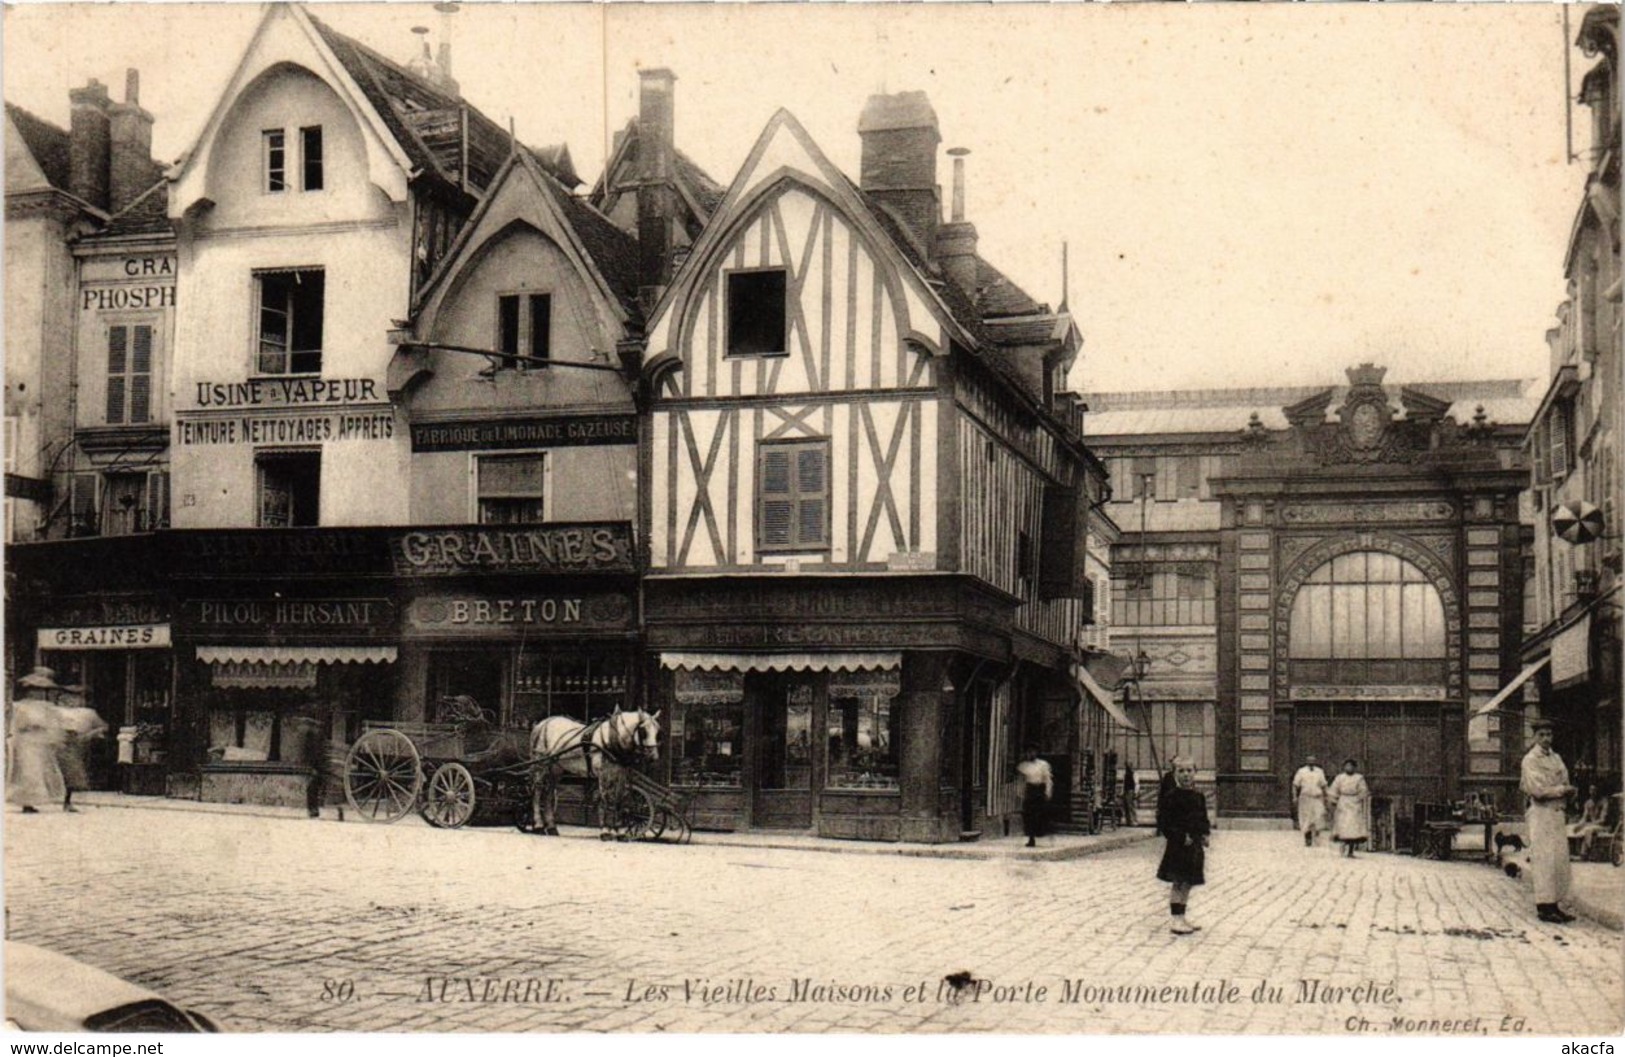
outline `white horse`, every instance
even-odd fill
[[[659,712],[625,711],[617,708],[612,715],[584,724],[570,717],[556,716],[539,721],[530,732],[530,752],[536,768],[533,784],[531,823],[533,833],[558,836],[556,820],[559,777],[565,774],[597,778],[601,839],[610,839],[608,808],[619,800],[623,761],[659,758]]]

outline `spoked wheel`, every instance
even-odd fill
[[[655,819],[657,814],[654,804],[646,794],[637,789],[627,789],[617,804],[613,825],[617,837],[634,840],[648,840],[657,836]]]
[[[421,816],[431,825],[440,828],[457,828],[463,826],[474,814],[476,802],[475,782],[469,770],[461,763],[451,762],[440,765],[428,779],[419,811]]]
[[[349,750],[344,775],[345,796],[352,810],[368,821],[392,823],[405,816],[416,806],[423,779],[419,755],[411,740],[397,730],[378,729],[365,732]]]

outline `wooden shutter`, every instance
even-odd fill
[[[796,453],[797,545],[820,548],[828,542],[828,495],[827,452],[821,444],[811,444],[800,447]]]
[[[134,424],[144,424],[151,421],[151,394],[153,343],[153,327],[149,325],[136,325],[131,327],[131,349],[129,375],[129,423]]]
[[[127,383],[126,374],[129,368],[129,328],[122,325],[108,327],[108,344],[106,402],[106,423],[110,425],[123,424],[125,419],[126,387]]]
[[[154,471],[148,474],[147,482],[143,530],[150,531],[168,527],[169,517],[168,507],[169,475],[167,471]]]
[[[1177,486],[1179,498],[1197,498],[1201,487],[1201,464],[1199,456],[1180,456],[1177,461],[1178,479]]]
[[[766,548],[783,548],[792,545],[795,508],[795,497],[792,491],[792,453],[789,447],[781,445],[763,447],[760,457],[760,470],[758,532],[759,546]]]
[[[531,295],[529,302],[529,319],[530,331],[529,354],[532,359],[545,363],[550,357],[551,309],[551,297],[545,294]]]
[[[517,295],[503,295],[498,297],[498,351],[512,355],[520,354],[519,339],[519,310],[520,300]],[[513,366],[513,363],[504,363],[503,366]]]
[[[99,529],[97,507],[99,476],[93,473],[75,473],[70,479],[70,495],[69,512],[70,516],[69,535],[76,537],[97,535]]]
[[[1041,518],[1041,542],[1039,558],[1039,599],[1044,600],[1078,596],[1080,592],[1076,574],[1075,559],[1078,547],[1077,490],[1056,485],[1046,485],[1043,495]]]

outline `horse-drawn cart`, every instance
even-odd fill
[[[346,756],[342,787],[351,810],[367,821],[393,823],[415,810],[432,826],[457,829],[477,817],[508,820],[526,831],[543,828],[537,814],[543,793],[548,799],[550,818],[559,775],[570,769],[597,773],[601,825],[606,833],[620,839],[656,840],[667,834],[682,843],[692,835],[684,803],[670,790],[638,770],[636,758],[615,752],[616,745],[592,737],[607,721],[576,725],[579,734],[556,749],[537,745],[536,732],[501,729],[469,698],[442,699],[436,723],[368,723]]]

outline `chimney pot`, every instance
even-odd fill
[[[126,77],[125,101],[109,105],[108,211],[115,214],[124,210],[156,181],[151,154],[151,133],[154,117],[139,106],[139,72],[129,68]]]
[[[674,89],[676,77],[669,68],[640,69],[637,194],[640,286],[655,295],[669,282],[672,269],[673,229],[676,222],[677,198],[674,185]]]
[[[110,102],[106,87],[92,77],[84,87],[70,90],[71,115],[69,141],[69,189],[72,194],[99,209],[107,209],[109,204]]]
[[[936,180],[937,150],[941,141],[936,115],[924,91],[910,91],[887,95],[870,96],[860,116],[858,130],[863,144],[859,187],[874,200],[890,208],[925,248],[933,245],[941,214],[940,189]]]
[[[970,152],[968,148],[958,147],[947,151],[953,159],[953,174],[951,220],[956,223],[965,221],[965,158]]]

